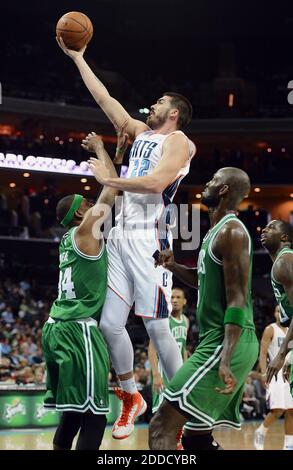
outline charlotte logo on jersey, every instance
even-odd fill
[[[4,412],[3,416],[4,420],[8,421],[8,422],[13,418],[18,415],[25,415],[26,413],[26,408],[24,404],[22,403],[20,399],[16,399],[10,404],[6,404],[4,408]]]
[[[287,87],[290,91],[291,90],[288,95],[287,99],[289,104],[292,105],[293,105],[293,80],[292,80],[290,81],[289,82]]]

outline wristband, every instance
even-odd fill
[[[238,307],[228,307],[225,312],[224,321],[224,325],[227,324],[235,324],[243,328],[245,323],[245,314],[244,309],[242,309]]]

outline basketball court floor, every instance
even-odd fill
[[[0,430],[0,450],[50,450],[52,447],[52,440],[55,429],[51,428],[43,429],[11,430]],[[259,426],[260,422],[247,422],[242,425],[242,431],[237,431],[232,429],[224,428],[215,431],[214,435],[216,439],[225,450],[252,450],[254,433],[255,429]],[[102,443],[101,450],[148,450],[148,425],[137,425],[134,432],[128,439],[121,441],[112,439],[111,434],[111,426],[107,427]],[[266,437],[265,450],[281,450],[283,446],[284,433],[283,426],[284,420],[279,420],[271,426]]]

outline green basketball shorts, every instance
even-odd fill
[[[194,430],[210,430],[217,426],[223,425],[240,429],[240,418],[239,409],[243,394],[244,385],[247,377],[257,360],[258,356],[258,341],[253,329],[243,329],[241,336],[233,354],[231,362],[231,369],[238,382],[232,394],[224,395],[217,392],[215,388],[225,388],[218,374],[221,355],[223,335],[221,341],[212,335],[207,335],[191,357],[185,362],[172,379],[164,393],[164,398],[171,402],[176,402],[180,409],[186,413],[189,418],[184,428]]]
[[[90,318],[85,320],[75,321],[55,321],[50,317],[42,329],[42,346],[47,368],[47,389],[44,401],[44,406],[57,409],[59,411],[72,411],[83,412],[90,410],[96,414],[105,414],[109,412],[108,386],[109,364],[109,358],[106,344],[95,320]]]

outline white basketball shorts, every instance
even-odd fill
[[[169,230],[165,238],[159,238],[155,228],[149,229],[144,229],[124,230],[118,225],[110,230],[107,244],[108,262],[108,286],[115,292],[131,307],[135,302],[135,314],[139,316],[150,318],[165,318],[169,316],[172,309],[171,305],[172,273],[161,266],[155,268],[153,254],[157,250],[161,251],[166,248],[172,249],[172,237]]]
[[[270,410],[277,409],[285,409],[283,410],[293,409],[293,398],[290,392],[290,386],[288,382],[284,382],[282,376],[282,370],[280,370],[277,377],[277,380],[273,377],[267,389],[266,394],[267,405]]]

